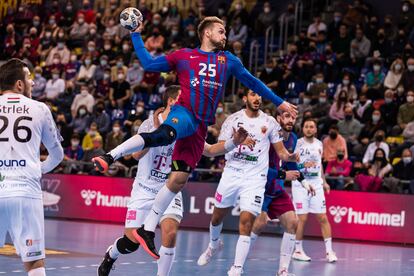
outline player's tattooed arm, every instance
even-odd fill
[[[233,128],[233,133],[232,138],[226,141],[222,140],[218,141],[217,143],[212,145],[207,143],[205,143],[203,154],[208,157],[212,157],[219,156],[225,154],[230,151],[242,144],[252,148],[254,147],[255,141],[249,137],[248,133],[242,126],[237,129]]]

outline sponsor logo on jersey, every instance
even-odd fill
[[[265,134],[267,131],[267,127],[266,126],[262,126],[261,129],[262,134]]]
[[[168,173],[163,173],[154,169],[152,169],[150,173],[152,179],[153,179],[158,182],[163,182],[167,180],[169,175]]]
[[[207,80],[203,79],[202,81],[202,85],[205,87],[214,88],[216,89],[220,87],[220,89],[223,85],[224,84],[215,81],[209,80]]]
[[[385,213],[369,212],[356,211],[352,208],[350,208],[339,206],[332,206],[329,208],[329,212],[334,218],[334,223],[341,223],[344,218],[348,224],[371,225],[383,226],[400,227],[404,227],[405,221],[405,210],[402,210],[401,213],[393,214],[389,213]]]
[[[29,107],[25,105],[22,106],[18,106],[14,105],[10,106],[0,105],[0,113],[7,114],[29,114]],[[17,102],[12,102],[15,103],[19,103]]]
[[[226,57],[224,56],[218,56],[218,61],[220,64],[224,64],[226,61]]]
[[[233,156],[235,158],[233,159],[238,159],[239,161],[250,162],[257,162],[258,160],[258,156],[254,156],[248,155],[241,153],[235,152]]]
[[[92,204],[94,200],[96,206],[109,207],[127,207],[130,197],[126,196],[106,195],[101,193],[101,191],[87,190],[82,190],[80,194],[81,194],[81,196],[85,201],[85,205],[89,206],[93,205]]]
[[[303,204],[302,203],[298,203],[297,201],[296,205],[296,209],[302,209],[303,208]]]
[[[27,239],[26,242],[26,246],[32,246],[33,244],[33,243],[32,239]]]
[[[215,197],[215,199],[218,200],[216,201],[220,203],[222,200],[222,195],[220,193],[216,192]]]
[[[190,84],[194,87],[195,87],[199,84],[201,83],[199,82],[198,78],[194,78],[190,80]]]
[[[13,169],[19,168],[22,167],[26,167],[26,160],[22,159],[21,160],[13,159],[8,159],[4,160],[0,160],[0,169],[4,168]]]
[[[37,251],[33,252],[28,252],[26,255],[26,257],[32,257],[39,256],[43,253],[40,251]]]
[[[136,216],[137,212],[136,210],[128,210],[126,217],[126,220],[136,220]]]

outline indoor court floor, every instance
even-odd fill
[[[352,275],[393,275],[414,275],[414,247],[354,242],[334,241],[334,248],[339,259],[338,263],[332,264],[327,263],[324,258],[324,245],[322,241],[316,240],[305,240],[304,245],[305,250],[313,259],[308,263],[293,261],[290,271],[298,276],[307,275],[329,275],[333,276]],[[47,219],[45,223],[47,255],[46,264],[47,275],[69,276],[96,275],[96,270],[109,244],[122,234],[123,229],[122,225],[56,220]],[[224,233],[222,237],[225,245],[223,250],[212,263],[204,267],[197,266],[197,259],[208,243],[209,235],[207,231],[197,231],[181,230],[178,237],[176,257],[171,275],[225,276],[227,271],[232,264],[234,256],[234,250],[238,237],[235,233]],[[281,239],[276,236],[263,236],[258,239],[248,257],[245,267],[244,275],[265,276],[275,276],[278,265],[278,258]],[[149,276],[156,275],[156,263],[140,249],[139,252],[120,257],[116,263],[116,267],[111,274],[120,276],[137,275]],[[0,250],[0,275],[25,275],[19,258],[14,254],[12,247],[8,246]],[[157,245],[161,244],[158,238]]]

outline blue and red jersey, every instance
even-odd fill
[[[269,169],[268,178],[265,189],[265,195],[271,197],[276,197],[283,191],[284,187],[284,181],[286,180],[276,178],[277,173],[280,169],[287,170],[298,170],[297,163],[293,162],[283,162],[271,146],[269,153]],[[290,153],[294,152],[297,142],[297,138],[296,133],[290,132],[287,140],[283,141],[285,147]]]
[[[132,33],[131,36],[135,51],[142,65],[146,71],[167,72],[173,70],[177,72],[178,77],[181,88],[181,93],[178,104],[190,110],[197,120],[210,124],[214,123],[216,108],[223,95],[227,81],[233,75],[247,87],[256,93],[270,100],[277,106],[284,101],[279,97],[264,84],[259,80],[250,74],[237,57],[227,51],[205,52],[198,48],[194,49],[190,49],[186,48],[178,50],[167,55],[153,58],[144,47],[144,43],[139,33]]]

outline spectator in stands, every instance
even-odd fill
[[[60,73],[58,69],[57,70],[56,68],[52,70],[52,79],[48,80],[46,84],[45,91],[45,97],[50,100],[55,100],[59,95],[60,94],[64,92],[65,88],[65,81],[60,77]]]
[[[104,101],[100,100],[99,99],[96,103],[96,107],[93,112],[90,118],[90,122],[94,122],[96,123],[98,128],[98,132],[102,134],[102,135],[106,135],[110,130],[111,124],[110,116],[109,115],[106,111],[105,109],[105,105]]]
[[[120,122],[115,120],[112,126],[112,131],[110,132],[106,135],[105,146],[105,150],[106,152],[110,151],[117,146],[122,143],[124,139],[125,133],[122,132]]]
[[[362,29],[361,28],[357,28],[355,38],[351,41],[350,48],[350,57],[353,65],[360,67],[364,64],[365,60],[365,58],[369,56],[371,45],[371,41],[367,38],[366,38]]]
[[[402,76],[401,83],[402,83],[405,90],[408,90],[413,88],[414,86],[414,58],[412,57],[411,57],[407,60],[406,65],[407,63],[407,71],[406,69]]]
[[[343,177],[349,177],[351,172],[352,166],[352,162],[349,160],[345,158],[345,153],[342,149],[337,151],[336,159],[334,160],[329,161],[327,165],[326,172],[325,170],[326,175],[333,177],[339,177],[336,179],[328,179],[328,183],[330,184],[331,188],[341,190],[343,189],[346,181],[344,181]]]
[[[339,35],[338,37],[337,32],[332,40],[332,48],[336,55],[337,61],[340,67],[347,65],[349,60],[350,54],[350,49],[349,45],[351,44],[351,39],[348,33],[348,28],[345,24],[341,24],[339,28]]]
[[[67,161],[78,161],[82,159],[83,157],[84,152],[80,144],[80,135],[76,132],[72,134],[70,141],[70,147],[69,145],[66,149],[65,147],[65,153],[64,160]]]
[[[90,116],[88,113],[86,106],[80,106],[77,111],[76,115],[72,120],[70,124],[70,127],[72,127],[74,132],[76,132],[82,135],[83,134],[84,134],[86,129],[88,126]]]
[[[242,21],[242,24],[248,24],[249,19],[249,15],[244,5],[245,4],[244,1],[239,0],[235,0],[237,1],[234,1],[230,9],[230,12],[228,18],[228,25],[231,25],[234,19],[238,17],[240,17]]]
[[[82,64],[78,61],[77,56],[75,53],[71,53],[70,59],[68,63],[65,65],[64,70],[65,80],[68,81],[74,82],[75,79],[81,65]]]
[[[103,149],[103,140],[101,136],[96,135],[96,136],[92,138],[92,147],[89,149],[84,151],[84,155],[82,161],[86,162],[90,162],[92,158],[99,156],[105,153]],[[88,174],[88,173],[97,174],[92,165],[86,165],[82,166],[82,172]]]
[[[312,40],[316,42],[317,40],[318,34],[321,32],[327,32],[327,27],[325,23],[321,21],[321,16],[319,15],[315,15],[313,18],[313,23],[309,25],[309,26],[307,30],[307,35],[308,39]]]
[[[71,40],[71,45],[77,47],[81,47],[83,44],[83,42],[87,36],[89,32],[89,24],[85,22],[85,17],[82,13],[77,15],[77,19],[72,25],[70,29],[69,37]]]
[[[114,107],[123,108],[127,102],[128,102],[131,97],[131,95],[130,84],[126,81],[124,71],[123,73],[122,69],[118,72],[118,76],[116,81],[112,83],[110,90],[109,97],[110,102],[112,107]]]
[[[273,59],[272,58],[268,58],[265,66],[260,73],[260,80],[261,80],[271,89],[275,91],[277,91],[281,81],[283,80],[283,70],[279,67],[277,67]]]
[[[74,84],[68,81],[65,91],[56,98],[55,101],[56,106],[58,106],[60,112],[64,113],[64,115],[68,118],[72,118],[71,111],[70,109],[74,99]]]
[[[37,61],[39,56],[37,51],[35,47],[31,45],[31,43],[30,38],[26,37],[23,40],[23,45],[18,52],[15,57],[19,58],[20,59],[28,61],[32,64],[36,64]]]
[[[77,15],[79,19],[79,15],[83,15],[86,23],[90,24],[95,22],[95,12],[90,4],[89,0],[83,0],[82,7],[83,8],[79,10]]]
[[[126,40],[122,42],[122,47],[120,52],[118,52],[118,56],[122,56],[123,60],[123,63],[127,66],[129,66],[132,59],[135,55],[129,42],[129,41]]]
[[[344,17],[344,23],[352,27],[359,26],[357,25],[361,26],[363,24],[368,12],[368,8],[362,2],[361,4],[362,1],[357,0],[353,2],[353,4],[348,8],[347,12]]]
[[[36,52],[40,44],[40,40],[39,36],[40,32],[39,33],[35,27],[31,27],[29,31],[30,44],[32,48],[33,47]]]
[[[402,1],[402,10],[399,14],[398,23],[398,28],[402,29],[407,33],[411,32],[412,28],[414,24],[414,13],[410,1]]]
[[[397,122],[402,131],[403,130],[404,130],[408,123],[414,121],[414,91],[411,90],[407,92],[406,103],[400,106],[399,109],[397,118]]]
[[[53,64],[54,62],[55,64],[55,54],[58,54],[60,58],[60,64],[61,62],[64,66],[65,65],[69,62],[70,56],[70,52],[65,43],[65,40],[63,39],[58,39],[57,44],[57,46],[53,47],[49,53],[46,60],[46,65],[48,66]]]
[[[61,17],[60,23],[64,29],[69,29],[69,28],[73,23],[75,21],[76,15],[76,11],[72,2],[73,1],[68,1],[68,2],[65,9],[64,8],[62,19]]]
[[[412,151],[411,153],[410,149],[407,148],[403,150],[400,161],[393,166],[393,177],[397,179],[398,180],[397,185],[390,186],[388,187],[391,193],[392,192],[401,193],[405,190],[407,190],[408,189],[404,187],[410,186],[411,193],[414,194],[414,190],[411,188],[414,187],[412,183],[414,179],[414,165],[412,155]],[[406,181],[411,181],[411,185],[404,184],[400,183],[401,180]],[[386,183],[390,183],[387,180]]]
[[[385,104],[381,105],[380,109],[382,116],[384,122],[386,126],[387,132],[388,134],[391,130],[393,126],[394,127],[397,123],[398,106],[394,98],[394,92],[389,89],[385,91],[384,95],[385,99]]]
[[[183,37],[182,44],[185,47],[191,48],[195,48],[199,43],[199,41],[196,34],[196,29],[194,25],[190,24],[186,27]],[[234,44],[237,42],[234,42],[233,45],[234,48]]]
[[[384,27],[385,37],[388,41],[392,42],[393,41],[397,38],[398,32],[398,30],[396,24],[393,24],[393,20],[392,15],[389,15],[389,14],[385,16],[384,21]]]
[[[311,108],[312,116],[313,118],[317,119],[318,123],[318,129],[323,131],[320,133],[326,133],[322,130],[324,130],[326,126],[330,121],[328,114],[331,106],[328,100],[328,97],[326,91],[321,91],[319,95],[318,103],[314,105],[313,104]]]
[[[82,64],[80,67],[79,72],[77,75],[76,80],[79,82],[88,82],[92,81],[96,69],[96,65],[92,63],[92,57],[89,53],[84,56]]]
[[[109,57],[105,55],[101,55],[99,59],[99,64],[97,65],[96,66],[93,78],[94,81],[97,82],[102,81],[104,77],[104,74],[105,70],[110,69],[108,58]]]
[[[179,25],[181,21],[181,17],[177,6],[175,2],[172,2],[168,10],[166,18],[164,20],[163,24],[166,30],[169,31],[171,30],[173,26]]]
[[[366,138],[371,139],[378,130],[382,130],[386,133],[386,126],[382,118],[382,116],[380,110],[374,110],[372,114],[371,119],[367,122],[365,124],[361,131],[359,138],[360,139]]]
[[[217,141],[218,136],[219,136],[222,125],[229,115],[228,113],[224,111],[224,106],[222,102],[219,102],[219,103],[216,110],[215,119],[215,124],[208,127],[208,131],[216,140],[214,141]]]
[[[375,15],[371,15],[368,23],[366,24],[365,29],[365,33],[368,39],[373,40],[377,35],[379,27],[380,28],[378,20],[378,17]]]
[[[138,59],[134,59],[127,71],[126,77],[126,81],[130,84],[131,88],[131,89],[134,93],[138,88],[144,76],[144,70],[140,63]]]
[[[258,34],[264,34],[267,29],[275,24],[277,17],[276,13],[273,11],[271,5],[269,1],[265,1],[263,5],[263,9],[260,13],[255,21],[255,32]],[[245,24],[247,23],[246,21]]]
[[[387,90],[388,89],[396,90],[400,82],[405,69],[404,66],[403,60],[399,58],[397,58],[392,64],[385,78],[384,82],[384,86]]]
[[[152,31],[152,33],[145,41],[145,46],[149,52],[152,52],[159,48],[163,49],[164,48],[165,38],[160,32],[160,30],[158,27],[154,27]]]
[[[6,28],[6,34],[4,37],[3,46],[4,44],[4,54],[9,57],[11,57],[15,55],[16,54],[17,46],[20,42],[21,37],[15,32],[15,29],[13,24],[8,24]]]
[[[326,91],[328,87],[327,83],[324,82],[324,75],[321,73],[317,73],[314,77],[314,83],[311,84],[308,91],[304,94],[310,95],[313,103],[315,103],[318,101],[319,95],[321,91]]]
[[[382,149],[385,154],[385,158],[388,159],[389,153],[389,146],[388,144],[384,142],[385,138],[385,133],[383,130],[379,130],[375,133],[374,137],[374,141],[368,145],[368,147],[365,153],[362,161],[365,166],[365,167],[369,167],[370,162],[374,159],[376,150],[378,149]]]
[[[385,75],[381,70],[381,63],[379,60],[375,60],[372,67],[372,71],[371,71],[366,75],[365,82],[361,90],[362,93],[367,94],[367,97],[371,100],[376,100],[380,98],[383,98],[382,89],[385,76]]]
[[[368,168],[368,174],[360,174],[355,178],[355,182],[359,185],[361,191],[378,192],[381,188],[382,183],[384,177],[388,175],[392,170],[392,166],[388,163],[385,151],[381,148],[377,148],[374,153],[372,159],[366,165]]]
[[[96,49],[96,45],[95,41],[91,40],[90,39],[87,43],[85,51],[85,55],[84,53],[83,57],[90,56],[93,64],[98,58],[100,54],[98,50]]]
[[[360,134],[361,130],[363,126],[358,120],[354,118],[353,110],[351,106],[347,106],[344,110],[344,119],[339,121],[338,124],[338,130],[341,135],[345,138],[348,143],[349,147],[354,146],[358,144],[358,138]]]
[[[345,114],[344,112],[345,108],[349,105],[348,96],[347,98],[347,93],[345,90],[341,90],[339,94],[337,99],[335,99],[329,111],[329,117],[334,120],[342,120],[345,118]]]
[[[46,85],[47,81],[46,80],[42,75],[42,69],[40,66],[36,66],[34,70],[34,80],[33,78],[34,84],[32,88],[32,98],[36,100],[40,99],[44,94],[44,92]]]
[[[95,122],[91,122],[89,126],[89,128],[86,134],[83,138],[82,143],[82,148],[86,151],[93,149],[94,145],[93,144],[93,139],[96,137],[101,137],[102,139],[102,135],[98,132],[98,127],[96,123]]]
[[[80,93],[76,95],[71,106],[71,112],[73,117],[75,117],[77,111],[80,106],[84,106],[86,107],[88,112],[91,113],[93,109],[95,102],[94,96],[89,93],[89,88],[87,84],[83,82],[80,86]]]
[[[356,101],[358,97],[357,89],[356,88],[352,81],[351,76],[349,73],[344,73],[342,79],[342,83],[338,84],[336,90],[334,97],[336,99],[338,99],[338,97],[341,91],[346,91],[346,95],[349,101],[352,102]]]
[[[238,17],[233,20],[228,36],[228,44],[231,45],[235,42],[238,41],[245,45],[247,39],[248,33],[247,25],[243,25],[240,17]]]
[[[65,114],[60,110],[59,111],[56,116],[55,123],[56,121],[57,130],[58,128],[60,134],[63,138],[62,145],[64,147],[69,146],[69,139],[71,136],[73,132],[72,128],[67,124],[67,122]]]
[[[407,37],[407,33],[402,29],[401,28],[398,32],[398,36],[392,45],[391,52],[393,57],[394,56],[402,56],[403,52],[404,52],[404,48],[408,41]]]
[[[328,162],[334,160],[336,160],[338,150],[343,151],[345,156],[345,159],[348,159],[348,155],[346,142],[342,135],[339,134],[337,125],[334,124],[330,126],[329,131],[329,135],[323,139],[323,162]]]
[[[54,69],[57,69],[61,74],[64,70],[64,66],[65,67],[61,62],[61,58],[59,54],[60,53],[55,53],[53,57],[52,63],[49,65],[44,67],[45,71],[45,76],[50,79],[51,73]]]
[[[128,67],[124,65],[123,57],[122,56],[118,56],[116,59],[116,63],[115,65],[111,67],[111,82],[116,82],[114,81],[118,80],[118,76],[120,72],[121,71],[125,76],[127,75]]]
[[[391,53],[391,43],[386,36],[384,28],[380,28],[377,33],[376,37],[372,38],[371,41],[372,41],[371,48],[370,50],[374,59],[380,59],[378,60],[384,61],[389,58],[389,57]],[[372,58],[367,59],[372,61]]]
[[[355,106],[355,114],[357,119],[362,122],[369,120],[369,119],[371,116],[373,109],[372,105],[372,101],[368,99],[365,93],[362,93],[359,95],[359,99]]]

